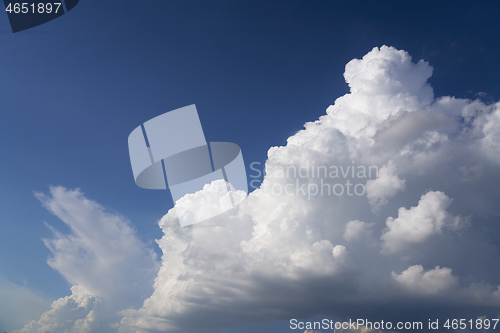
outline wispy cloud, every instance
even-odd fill
[[[49,248],[52,254],[48,261],[49,265],[60,273],[74,286],[71,295],[53,302],[51,310],[44,314],[39,321],[30,323],[20,332],[86,332],[96,328],[103,328],[117,320],[117,311],[139,305],[144,298],[151,293],[153,280],[158,270],[158,264],[156,256],[152,249],[143,244],[129,222],[119,214],[108,212],[99,204],[86,198],[80,190],[71,190],[61,187],[51,187],[49,194],[36,193],[36,196],[48,210],[64,222],[71,229],[67,235],[49,226],[55,237],[44,240],[45,245]]]

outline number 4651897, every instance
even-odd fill
[[[13,13],[17,14],[19,13],[24,14],[28,13],[37,14],[35,13],[41,14],[45,14],[43,13],[49,14],[53,12],[57,14],[61,6],[61,3],[52,3],[39,3],[38,4],[32,3],[9,3],[5,10],[9,13]]]

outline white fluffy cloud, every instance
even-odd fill
[[[381,250],[385,253],[395,253],[403,249],[408,244],[421,243],[431,236],[436,234],[440,234],[445,228],[457,231],[461,230],[467,226],[467,219],[460,217],[452,217],[446,210],[453,201],[442,192],[436,191],[431,191],[422,196],[417,206],[408,209],[401,207],[398,211],[398,217],[394,220],[391,216],[386,220],[387,230],[382,234],[381,238],[383,242]]]
[[[154,286],[154,291],[140,309],[123,311],[120,332],[183,331],[214,332],[223,327],[250,321],[285,320],[294,317],[324,314],[340,317],[359,315],[375,316],[384,310],[379,305],[381,301],[394,311],[407,311],[412,297],[418,297],[419,303],[443,314],[451,301],[443,299],[438,310],[434,306],[435,297],[448,290],[459,290],[461,297],[454,299],[455,305],[470,310],[472,306],[500,304],[494,297],[500,271],[498,252],[500,244],[487,230],[498,230],[496,203],[500,193],[493,184],[499,180],[497,152],[499,145],[497,112],[500,106],[449,97],[434,98],[432,88],[427,82],[433,68],[424,61],[414,62],[405,51],[384,46],[348,63],[344,76],[352,91],[338,99],[317,122],[305,123],[305,128],[287,140],[287,145],[269,149],[265,176],[261,188],[251,193],[239,207],[213,220],[211,227],[171,228],[177,223],[175,213],[170,211],[159,224],[165,234],[158,242],[163,252],[162,265]],[[340,177],[320,176],[312,170],[319,166],[346,168],[350,166],[377,166],[379,173],[370,177],[348,172]],[[325,189],[347,181],[366,185],[366,195],[321,193]],[[310,170],[303,173],[282,172],[302,169]],[[473,281],[482,281],[482,288],[477,287]],[[425,272],[424,267],[436,267]],[[208,188],[204,195],[211,196]],[[410,310],[406,315],[418,313]]]
[[[496,162],[500,164],[500,148],[498,144],[500,140],[500,108],[497,104],[497,108],[492,112],[485,116],[484,122],[484,126],[482,130],[484,136],[481,140],[481,145],[484,152],[487,156]]]
[[[452,275],[452,270],[449,268],[441,268],[438,266],[431,270],[424,272],[422,265],[413,265],[400,274],[393,272],[392,273],[393,278],[399,283],[410,290],[417,293],[424,294],[435,294],[444,290],[457,286],[457,278]]]
[[[392,161],[380,169],[377,179],[369,179],[366,184],[366,192],[368,200],[374,209],[377,210],[382,206],[388,203],[388,199],[392,198],[400,191],[404,190],[405,186],[405,181],[398,176]]]
[[[101,303],[87,291],[81,287],[77,286],[72,286],[72,295],[54,301],[50,310],[44,313],[38,321],[32,321],[20,330],[19,333],[30,333],[34,332],[41,333],[90,333],[101,325],[97,319],[97,313],[102,312],[98,309]]]
[[[414,63],[406,51],[384,46],[372,50],[362,58],[349,61],[344,75],[351,91],[334,102],[318,120],[305,124],[305,128],[287,140],[287,145],[269,149],[265,175],[261,188],[254,191],[237,207],[209,221],[180,229],[175,211],[171,210],[159,221],[164,236],[157,241],[163,254],[153,291],[139,308],[121,310],[120,332],[216,332],[221,328],[241,323],[311,317],[322,314],[341,319],[359,316],[379,319],[389,313],[418,320],[429,310],[435,316],[445,315],[450,309],[461,310],[471,316],[487,313],[499,306],[500,246],[498,217],[499,146],[500,104],[486,105],[481,102],[449,97],[434,98],[433,91],[427,80],[432,74],[432,67],[424,61]],[[89,294],[110,302],[130,298],[126,285],[144,291],[152,286],[142,276],[154,270],[154,258],[142,244],[136,240],[130,227],[118,217],[105,214],[100,206],[83,198],[80,191],[52,190],[51,197],[41,197],[44,204],[71,227],[72,235],[55,234],[56,238],[45,242],[55,256],[49,263],[75,285],[85,287]],[[203,213],[202,205],[215,201],[218,189],[216,182],[182,201],[184,212]],[[332,167],[349,172],[320,174],[318,167]],[[379,173],[367,176],[358,170],[375,166]],[[455,291],[459,297],[438,299],[442,293]],[[367,189],[362,195],[355,194],[356,186]],[[283,170],[307,170],[303,173],[282,173]],[[331,193],[331,188],[344,191]]]

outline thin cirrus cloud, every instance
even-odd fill
[[[230,325],[324,315],[338,319],[364,317],[376,320],[400,320],[404,318],[426,321],[428,316],[441,317],[451,313],[469,316],[497,315],[500,304],[500,268],[498,210],[499,153],[500,105],[445,96],[436,98],[428,81],[434,69],[424,60],[414,63],[407,52],[384,45],[347,64],[344,76],[351,92],[338,98],[325,114],[288,139],[286,145],[269,149],[265,176],[260,188],[251,193],[238,207],[210,221],[211,227],[171,228],[178,223],[173,209],[159,223],[164,235],[158,242],[163,254],[160,268],[152,285],[156,262],[152,254],[117,217],[103,214],[101,207],[84,198],[81,192],[53,188],[50,196],[41,197],[46,207],[68,224],[73,232],[69,235],[56,234],[46,244],[54,255],[49,264],[80,289],[73,291],[73,305],[88,301],[80,293],[96,298],[82,320],[87,320],[92,310],[94,318],[106,318],[99,302],[111,303],[121,318],[112,327],[120,332],[215,332]],[[279,171],[320,166],[376,166],[380,172],[371,178],[356,179],[354,173],[346,180],[361,182],[366,192],[362,195],[303,193],[304,183],[308,190],[336,185],[341,179],[330,177],[299,177]],[[210,202],[222,184],[215,182],[200,192],[183,198],[182,205],[196,212],[201,202]],[[142,280],[136,275],[121,280],[120,286],[114,287],[108,281],[133,267],[148,272],[150,278]],[[130,307],[140,294],[131,295],[125,286],[132,282],[145,291],[152,290],[140,307]],[[109,224],[101,237],[93,238],[85,226],[97,218]],[[108,236],[117,233],[136,246],[111,250]],[[104,252],[103,262],[83,256],[81,249],[91,252],[91,257]],[[109,262],[117,262],[113,271],[104,269]],[[82,211],[82,206],[93,213],[72,215]],[[92,325],[102,328],[104,324],[95,319]]]

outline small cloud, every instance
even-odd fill
[[[414,265],[399,274],[392,272],[392,277],[401,285],[413,292],[428,295],[436,294],[444,290],[458,286],[457,278],[452,275],[452,270],[449,268],[441,268],[437,266],[433,269],[425,272],[422,265]]]
[[[433,235],[440,234],[446,228],[458,231],[466,227],[467,223],[466,219],[451,216],[446,210],[453,200],[446,196],[443,192],[437,191],[431,191],[422,196],[417,206],[407,209],[403,207],[399,208],[397,219],[390,217],[386,220],[387,230],[381,235],[382,245],[382,253],[396,253],[404,248],[409,244],[414,244],[421,243]]]
[[[362,221],[356,220],[352,220],[354,221],[349,221],[346,225],[343,237],[347,242],[358,240],[369,240],[372,236],[372,229],[375,223],[367,223]]]
[[[395,167],[394,162],[390,162],[379,170],[379,174],[377,178],[373,180],[368,180],[366,184],[366,191],[367,197],[374,211],[378,211],[383,205],[387,204],[389,199],[395,196],[399,192],[405,190],[405,180],[398,177]]]
[[[79,286],[74,286],[71,288],[72,294],[59,299],[53,302],[50,310],[44,313],[38,321],[33,321],[29,323],[16,333],[35,333],[39,332],[64,333],[89,333],[94,331],[100,324],[97,320],[97,313],[102,312],[102,309],[96,311],[96,309],[102,306],[99,300],[90,294],[83,288]]]

